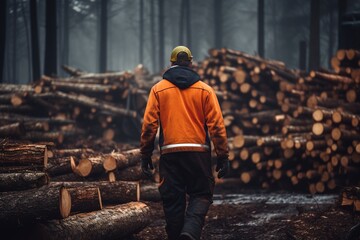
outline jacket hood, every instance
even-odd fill
[[[163,75],[163,79],[165,79],[169,81],[178,87],[178,88],[183,89],[189,88],[189,87],[200,80],[200,77],[195,71],[188,67],[175,65],[168,69]]]

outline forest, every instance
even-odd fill
[[[213,176],[207,177],[215,186],[213,201],[206,216],[201,240],[275,239],[360,239],[360,0],[41,0],[0,0],[0,225],[4,239],[99,239],[152,240],[167,239],[166,222],[159,188],[161,184],[159,136],[155,137],[155,148],[151,160],[155,167],[147,177],[143,170],[140,138],[151,87],[163,79],[163,73],[171,66],[170,55],[173,48],[180,45],[190,47],[193,56],[192,71],[199,75],[202,83],[210,86],[219,103],[226,133],[229,167],[226,177],[220,179],[216,169],[218,159],[212,146],[209,160]]]
[[[345,3],[348,12],[360,11],[359,1],[353,0],[344,1],[328,0],[315,1],[319,5],[314,13],[319,25],[311,25],[311,0],[268,0],[259,5],[255,0],[229,0],[217,1],[199,0],[195,1],[185,0],[170,0],[166,1],[144,0],[133,1],[129,0],[65,0],[57,1],[35,0],[2,0],[1,5],[1,48],[0,80],[6,83],[26,83],[35,81],[42,74],[64,75],[60,65],[69,65],[91,72],[115,71],[131,69],[141,62],[153,72],[157,72],[169,65],[168,56],[173,46],[186,45],[191,48],[196,61],[202,61],[210,48],[225,47],[284,61],[291,68],[309,68],[311,54],[319,55],[316,65],[329,68],[329,60],[334,54],[338,46],[340,20],[337,15],[345,8],[337,6]],[[311,26],[316,27],[315,33],[318,43],[316,51],[311,50]],[[299,63],[299,53],[301,48],[305,48],[305,62]]]

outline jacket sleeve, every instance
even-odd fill
[[[221,110],[219,104],[218,100],[214,91],[211,91],[207,97],[205,104],[205,119],[210,135],[212,141],[214,145],[216,154],[218,158],[228,158],[228,147],[226,131]]]
[[[159,124],[159,105],[158,100],[153,88],[152,88],[150,92],[147,104],[145,111],[143,120],[141,137],[140,146],[140,151],[143,157],[151,157],[152,153],[154,149],[154,143],[158,128]]]

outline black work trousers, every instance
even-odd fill
[[[166,231],[170,240],[177,240],[180,234],[190,236],[191,239],[200,239],[201,234],[207,212],[212,201],[214,185],[214,179],[212,175],[211,164],[211,156],[210,152],[177,152],[162,155],[160,159],[160,181],[159,190],[162,198],[164,211],[166,220]],[[189,201],[186,207],[186,193],[189,197]]]

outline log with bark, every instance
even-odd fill
[[[44,186],[40,188],[23,191],[6,192],[0,193],[0,222],[3,224],[13,224],[19,222],[33,222],[34,220],[47,219],[53,219],[60,218],[59,203],[60,190],[59,187],[54,187]]]
[[[0,190],[1,192],[12,191],[22,190],[40,187],[49,183],[49,179],[46,173],[40,172],[22,172],[20,173],[0,173]]]
[[[94,211],[102,209],[102,201],[100,191],[98,187],[86,186],[88,187],[82,186],[78,186],[74,187],[60,187],[60,195],[59,204],[60,214],[62,218],[66,218],[72,214],[79,212],[81,213]]]
[[[132,202],[130,203],[103,208],[102,210],[88,213],[84,213],[68,217],[68,218],[58,221],[49,221],[38,225],[37,228],[38,232],[37,239],[66,239],[70,237],[76,239],[120,239],[137,232],[149,225],[151,220],[150,216],[151,212],[149,207],[143,203],[137,202]]]
[[[48,159],[47,152],[47,146],[38,144],[14,144],[6,142],[0,145],[0,163],[8,165],[37,165],[45,167],[47,166]]]
[[[88,187],[94,187],[99,188],[101,195],[102,202],[105,204],[116,204],[125,203],[133,201],[139,201],[141,194],[141,190],[140,186],[138,182],[122,181],[109,182],[107,181],[95,181],[91,182],[87,181],[88,182],[54,182],[50,183],[50,186],[55,187],[75,188]]]

